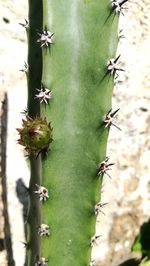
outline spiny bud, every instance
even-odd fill
[[[36,184],[37,190],[33,192],[36,194],[38,194],[40,201],[44,201],[48,200],[49,196],[48,191],[48,189],[42,186],[40,186]]]
[[[50,123],[47,123],[46,118],[43,118],[37,117],[34,119],[33,119],[28,116],[26,116],[26,120],[23,119],[22,122],[22,128],[17,129],[18,133],[19,131],[20,138],[18,141],[18,143],[24,146],[26,151],[30,154],[32,153],[37,155],[41,152],[43,151],[47,151],[49,146],[52,141],[52,129]]]
[[[45,224],[41,224],[38,228],[38,234],[41,236],[49,236],[50,234],[49,229],[50,231],[50,227],[49,226]]]
[[[35,263],[35,266],[48,266],[48,259],[47,259],[43,257],[39,258],[38,257]]]

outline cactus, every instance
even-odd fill
[[[43,0],[43,7],[40,0],[29,1],[29,26],[27,27],[29,48],[28,57],[28,113],[23,121],[22,128],[18,129],[20,136],[19,143],[25,146],[25,150],[29,153],[31,165],[31,180],[29,185],[30,205],[28,221],[29,225],[29,234],[27,242],[27,247],[29,252],[28,265],[79,266],[95,266],[96,262],[91,259],[91,247],[98,241],[99,236],[95,235],[95,224],[97,215],[102,212],[101,208],[106,204],[101,204],[100,195],[103,178],[111,177],[108,172],[113,164],[106,155],[106,147],[110,126],[118,127],[113,121],[119,109],[112,111],[111,102],[114,80],[120,70],[119,63],[120,55],[116,57],[116,51],[118,39],[117,29],[119,16],[123,11],[123,4],[127,1],[109,0],[98,0],[94,1],[88,0],[81,1],[75,0],[66,1],[54,0]],[[43,57],[43,63],[41,57],[41,52]]]

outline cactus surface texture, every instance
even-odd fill
[[[29,46],[28,59],[28,89],[29,93],[28,104],[28,115],[23,123],[23,128],[18,130],[20,134],[20,141],[29,154],[31,163],[31,179],[29,187],[30,205],[28,221],[29,225],[28,248],[29,252],[28,261],[29,266],[37,265],[70,266],[80,266],[97,265],[91,259],[91,248],[99,237],[95,235],[95,226],[96,218],[104,204],[100,203],[100,193],[103,178],[109,178],[107,172],[112,164],[106,154],[106,149],[109,129],[118,110],[112,111],[111,102],[115,77],[119,69],[117,65],[120,56],[116,56],[118,37],[117,27],[119,15],[122,11],[122,4],[118,4],[118,1],[102,0],[43,0],[42,5],[40,0],[29,1],[29,16],[28,41]],[[28,125],[30,129],[26,131]]]

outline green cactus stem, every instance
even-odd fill
[[[29,23],[27,32],[28,40],[28,58],[27,62],[28,68],[27,76],[28,90],[28,114],[32,119],[39,115],[40,111],[40,107],[35,96],[37,92],[36,88],[40,88],[41,84],[42,68],[42,52],[37,42],[37,30],[42,30],[43,13],[42,8],[42,0],[29,0],[29,12],[28,19]],[[35,254],[40,254],[40,237],[37,233],[37,228],[41,223],[41,203],[37,200],[37,196],[34,192],[37,188],[35,184],[40,184],[41,180],[41,167],[40,156],[36,159],[34,155],[30,155],[30,161],[31,175],[30,179],[29,188],[30,203],[28,215],[28,222],[29,224],[27,242],[29,247],[27,251],[28,258],[26,264],[34,266],[35,260]]]
[[[47,155],[42,158],[42,180],[36,179],[35,166],[32,172],[30,187],[30,201],[35,200],[39,202],[42,209],[41,220],[36,220],[32,206],[30,210],[30,253],[28,265],[79,266],[95,265],[91,260],[91,247],[98,237],[95,233],[95,224],[97,215],[104,204],[100,204],[100,191],[103,178],[107,178],[107,171],[112,164],[107,161],[106,150],[109,128],[113,124],[112,120],[117,111],[111,113],[111,103],[115,74],[119,71],[118,62],[120,56],[116,58],[116,51],[118,39],[117,30],[118,16],[122,11],[122,5],[118,6],[117,1],[103,0],[62,0],[43,0],[43,30],[32,22],[37,20],[37,7],[41,1],[29,1],[29,72],[28,86],[29,90],[29,114],[33,119],[38,113],[39,103],[42,117],[51,122],[53,130],[53,142],[51,143],[52,136],[49,131],[49,140],[46,146],[50,144],[51,148]],[[43,66],[41,83],[35,84],[35,78],[41,70],[31,74],[32,66],[36,70],[38,64],[33,47],[38,45],[37,53],[42,50],[43,56]],[[33,234],[37,234],[35,241],[40,241],[42,249],[35,249]],[[39,29],[36,38],[32,38],[32,33]],[[39,164],[39,157],[34,164]],[[34,150],[35,141],[31,149]],[[108,122],[108,113],[111,120]],[[37,94],[37,87],[40,93]],[[22,141],[22,135],[20,131]]]

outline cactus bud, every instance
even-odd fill
[[[34,119],[33,119],[28,116],[27,115],[26,120],[22,120],[23,123],[22,128],[17,129],[18,133],[19,131],[20,138],[18,141],[18,143],[24,146],[26,151],[30,154],[31,153],[38,154],[43,151],[47,151],[49,146],[52,141],[52,129],[50,123],[47,123],[46,118],[42,119],[44,118],[37,117]]]

